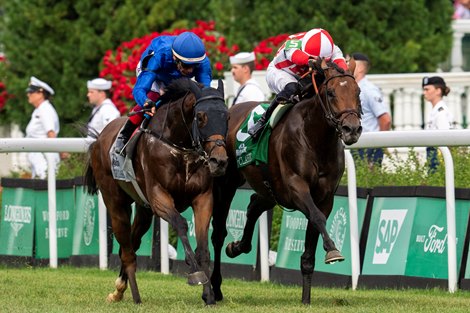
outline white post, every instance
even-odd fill
[[[98,208],[99,230],[99,266],[101,270],[106,270],[108,267],[108,250],[107,221],[107,215],[106,211],[107,209],[105,205],[102,197],[101,192],[98,192]]]
[[[358,223],[357,204],[356,170],[355,167],[354,160],[349,150],[345,150],[345,156],[347,168],[348,180],[348,192],[349,212],[350,228],[351,262],[351,270],[352,286],[352,290],[356,290],[358,282],[358,278],[360,273],[360,264],[359,241]]]
[[[160,243],[161,265],[161,273],[165,274],[169,274],[170,273],[169,268],[169,259],[168,246],[169,242],[168,227],[168,223],[164,220],[160,218]]]
[[[58,268],[57,238],[57,223],[56,200],[56,175],[55,170],[56,164],[54,158],[54,156],[49,153],[45,153],[46,158],[48,166],[48,196],[49,218],[49,228],[48,232],[49,240],[49,250],[50,268]]]
[[[259,221],[259,226],[260,256],[260,261],[261,281],[269,281],[269,246],[268,227],[268,223],[267,212],[266,211],[261,214]]]
[[[454,293],[457,289],[457,263],[456,240],[456,231],[455,208],[455,200],[454,177],[454,170],[452,157],[448,147],[439,147],[439,149],[442,153],[444,159],[445,165],[446,201],[447,230],[448,240],[448,286],[449,292]]]
[[[453,39],[453,43],[451,55],[451,72],[461,72],[463,71],[462,66],[463,66],[462,45],[462,40],[465,34],[461,32],[454,28]]]

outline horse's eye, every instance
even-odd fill
[[[334,98],[335,97],[335,93],[334,90],[327,90],[327,96],[331,98]]]
[[[196,116],[197,118],[198,129],[199,128],[201,128],[205,126],[207,122],[208,118],[206,114],[203,112],[198,112]]]

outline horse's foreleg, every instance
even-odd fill
[[[315,254],[319,236],[319,232],[315,228],[312,223],[308,223],[305,239],[305,248],[304,252],[301,257],[302,288],[302,304],[310,304],[311,298],[311,292],[312,278],[315,265]]]
[[[193,208],[195,220],[195,233],[197,242],[197,246],[195,253],[196,260],[200,268],[205,273],[206,277],[210,277],[210,272],[209,268],[210,260],[210,255],[208,247],[208,235],[210,219],[212,215],[213,201],[212,193],[206,193],[198,196],[193,202]],[[216,303],[215,297],[209,280],[204,284],[202,298],[208,306]]]
[[[226,254],[232,258],[236,257],[242,253],[249,253],[252,248],[251,244],[255,225],[258,219],[262,213],[268,210],[273,208],[275,204],[272,200],[264,198],[255,193],[251,196],[249,204],[247,210],[247,218],[243,233],[242,239],[239,241],[229,243],[226,248]]]
[[[214,179],[213,192],[213,197],[214,201],[212,221],[213,230],[211,239],[214,249],[214,260],[211,278],[211,282],[216,301],[220,301],[223,300],[223,294],[221,290],[222,279],[221,270],[221,255],[224,242],[227,235],[226,222],[230,207],[231,202],[236,192],[238,183],[239,182],[232,177],[230,180],[226,177],[222,177]]]
[[[186,220],[175,210],[175,213],[170,217],[169,222],[172,227],[176,230],[177,234],[180,239],[183,246],[184,251],[185,255],[185,260],[186,264],[190,267],[190,273],[188,276],[188,285],[198,285],[203,284],[208,282],[208,277],[203,271],[199,271],[199,267],[194,253],[190,245],[187,234],[188,230],[188,225]]]
[[[343,261],[344,257],[340,254],[333,241],[330,237],[326,229],[326,214],[328,215],[332,209],[334,197],[333,193],[324,200],[321,204],[322,210],[315,204],[309,190],[309,188],[304,180],[296,180],[295,183],[290,185],[295,186],[293,194],[295,206],[302,212],[303,212],[310,223],[312,223],[323,239],[323,247],[326,252],[325,263],[329,264],[338,261]]]

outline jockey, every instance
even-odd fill
[[[205,47],[202,41],[198,36],[191,32],[184,32],[177,36],[160,36],[153,39],[149,46],[142,55],[139,63],[136,68],[137,80],[133,90],[133,95],[137,105],[133,108],[131,112],[136,112],[134,115],[130,116],[117,138],[115,149],[117,153],[123,154],[124,147],[134,131],[144,118],[144,114],[143,109],[149,109],[158,106],[158,100],[164,89],[172,80],[183,77],[195,78],[196,81],[209,88],[212,78],[212,73],[209,59],[206,55]]]
[[[268,108],[256,124],[251,127],[248,132],[254,139],[256,139],[278,104],[289,101],[296,102],[294,97],[298,90],[298,81],[302,75],[308,72],[308,61],[311,59],[324,58],[329,61],[330,60],[337,64],[340,68],[347,69],[347,65],[341,50],[335,45],[331,36],[326,30],[319,28],[315,28],[309,31],[295,34],[289,36],[286,41],[279,49],[276,55],[267,68],[266,79],[268,86],[277,94]]]

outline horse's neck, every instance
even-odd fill
[[[318,97],[314,96],[312,99],[308,99],[301,102],[297,104],[298,108],[297,112],[301,117],[303,121],[302,125],[303,131],[307,138],[314,139],[318,138],[319,136],[324,137],[326,136],[329,137],[336,134],[335,129],[328,122],[326,118],[325,113],[321,106],[321,104]]]
[[[192,118],[189,116],[183,116],[182,111],[175,105],[160,108],[159,109],[151,120],[148,127],[155,136],[185,148],[191,148],[191,134]]]

